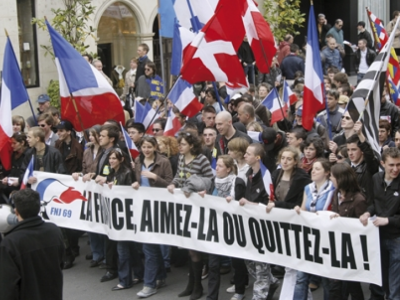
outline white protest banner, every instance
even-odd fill
[[[299,215],[294,211],[274,208],[268,215],[264,205],[250,205],[240,206],[236,200],[228,204],[225,199],[212,196],[201,197],[195,193],[187,199],[179,189],[172,195],[166,189],[141,187],[137,191],[129,187],[115,186],[110,189],[107,185],[101,186],[92,181],[85,183],[80,181],[76,182],[70,176],[39,172],[34,172],[39,181],[33,187],[41,194],[43,217],[60,226],[105,234],[114,240],[129,240],[141,242],[173,245],[205,252],[276,264],[330,278],[374,283],[381,285],[379,237],[379,230],[370,223],[365,228],[358,219],[342,218],[330,219],[328,212],[315,213],[303,212]]]

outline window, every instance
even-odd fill
[[[39,85],[38,67],[37,48],[36,31],[35,26],[31,24],[31,20],[35,15],[34,6],[35,8],[35,0],[17,0],[18,20],[18,27],[19,41],[20,55],[21,71],[24,82],[26,87],[38,87]]]

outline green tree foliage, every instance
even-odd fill
[[[51,22],[52,27],[62,35],[76,50],[82,54],[86,53],[89,45],[85,44],[87,38],[91,37],[95,39],[94,32],[95,34],[96,29],[87,25],[95,9],[90,0],[63,0],[64,7],[56,9],[51,9],[52,13],[55,15]],[[51,105],[57,108],[60,108],[59,80],[51,80],[48,87],[47,92],[50,98]],[[47,27],[44,19],[32,18],[32,24],[36,24],[42,30],[47,31]],[[54,60],[55,56],[50,41],[50,45],[40,45],[45,51],[45,55],[50,54]],[[89,53],[94,57],[98,56],[93,53]]]
[[[47,89],[47,94],[48,94],[50,98],[50,102],[51,106],[55,107],[58,109],[60,109],[61,103],[60,105],[60,100],[59,81],[57,80],[51,80]]]
[[[57,31],[80,53],[84,54],[89,46],[85,44],[86,39],[89,37],[95,38],[94,34],[97,29],[87,25],[95,9],[90,0],[63,0],[64,8],[52,9],[51,10],[55,15],[51,22],[52,27]],[[42,19],[32,18],[32,24],[37,24],[40,29],[47,31],[44,18]],[[42,48],[46,50],[45,55],[49,54],[54,58],[53,50],[51,45],[41,45]]]
[[[294,36],[299,34],[297,29],[304,26],[305,18],[305,14],[300,13],[300,6],[301,0],[264,0],[264,6],[265,10],[264,17],[270,25],[276,40],[281,42],[286,34],[290,34]]]

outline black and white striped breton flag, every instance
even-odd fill
[[[385,79],[388,62],[390,55],[390,51],[393,41],[394,34],[391,34],[389,40],[385,45],[369,68],[362,81],[357,86],[347,106],[347,109],[354,123],[360,119],[362,119],[365,136],[378,158],[380,158],[380,149],[378,136],[379,128],[379,119],[381,104],[381,99],[385,83]],[[368,97],[369,101],[365,101]]]

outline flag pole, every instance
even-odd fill
[[[28,97],[27,101],[28,101],[32,114],[33,119],[36,125],[37,125],[37,121],[34,111],[30,98]],[[9,39],[9,35],[7,30],[5,29],[4,28],[7,39]],[[25,87],[25,82],[24,85]],[[22,79],[22,76],[21,77]]]
[[[74,98],[72,94],[70,92],[70,99],[72,102],[75,110],[77,114],[78,119],[81,126],[82,131],[84,135],[86,141],[89,141],[89,139],[86,133],[82,120],[81,116],[78,109]]]
[[[129,155],[131,163],[133,163],[132,155],[131,154],[129,150],[130,150],[129,146],[125,138],[125,134],[124,136],[124,139],[126,147],[127,147],[128,151],[127,151]],[[121,127],[121,130],[123,133],[124,129],[124,128],[121,122],[119,122],[119,123]]]
[[[157,108],[157,109],[152,118],[151,121],[150,121],[148,126],[145,131],[146,132],[151,125],[152,125],[154,120],[158,113],[160,109],[161,105],[160,104]]]
[[[160,52],[161,68],[161,73],[162,81],[164,88],[163,87],[164,105],[165,110],[167,107],[167,100],[165,92],[166,91],[165,78],[165,70],[164,61],[163,48],[161,30],[161,16],[159,12],[158,14],[158,18],[159,36],[159,48]],[[160,0],[157,0],[158,7],[158,11],[160,8]]]
[[[268,68],[269,75],[270,73],[271,75],[271,70],[270,66],[268,62],[267,55],[261,38],[259,38],[259,42],[261,47],[264,59]],[[280,108],[283,118],[281,121],[285,119],[284,115],[285,116],[281,101],[281,98],[278,91],[276,90],[276,93],[277,95]],[[286,122],[284,122],[285,129],[288,131],[289,130],[287,126]],[[283,92],[284,94],[285,86],[285,85],[283,85]],[[276,89],[276,87],[275,86],[272,88]],[[258,109],[258,106],[257,107]]]
[[[373,31],[374,43],[375,49],[377,49],[378,44],[376,30],[375,26],[373,26],[372,20],[370,14],[368,13],[369,11],[369,7],[366,7],[367,14],[371,29]]]

